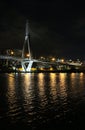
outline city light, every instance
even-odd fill
[[[26,56],[27,57],[31,56],[27,53]]]
[[[50,60],[55,61],[55,58],[54,57]]]
[[[14,53],[13,51],[10,52],[12,56]]]

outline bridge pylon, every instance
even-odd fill
[[[33,64],[33,61],[31,56],[30,45],[30,38],[29,40],[30,37],[29,32],[29,28],[28,19],[26,22],[26,28],[25,32],[26,30],[25,35],[25,39],[22,51],[22,59],[23,59],[21,63],[23,71],[26,72],[30,72]],[[29,57],[28,58],[24,57],[26,56],[25,53],[28,53],[29,55]],[[26,51],[28,52],[25,52]]]
[[[26,57],[25,53],[28,53],[29,55],[28,59],[31,60],[31,56],[30,45],[30,39],[29,28],[28,19],[26,22],[25,37],[25,40],[23,45],[22,54],[22,58],[25,58]]]

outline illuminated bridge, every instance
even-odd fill
[[[6,60],[10,60],[16,63],[17,62],[19,62],[21,66],[21,72],[31,72],[33,64],[35,63],[39,63],[43,65],[40,65],[42,66],[46,65],[45,66],[47,65],[48,66],[52,65],[57,66],[58,63],[61,64],[62,64],[62,62],[58,62],[60,61],[56,62],[58,61],[54,62],[54,63],[49,62],[45,62],[37,60],[32,58],[30,49],[29,38],[29,33],[28,24],[28,20],[26,23],[26,31],[25,38],[22,51],[22,56],[20,58],[12,56],[8,56],[0,55],[0,59]],[[29,57],[27,59],[25,56],[25,52],[26,54],[25,49],[26,47],[27,51],[28,55],[29,53]],[[81,66],[81,64],[73,64],[73,66]],[[69,62],[65,63],[67,62],[63,63],[64,66],[64,63],[66,65],[70,65],[70,63]],[[16,67],[14,68],[17,69],[16,66],[16,65],[12,67]]]
[[[28,29],[29,31],[28,26],[28,20],[26,23],[26,30],[25,39],[22,51],[22,56],[20,58],[12,56],[0,55],[0,59],[1,59],[14,62],[16,63],[16,62],[20,63],[22,69],[20,70],[23,72],[31,72],[31,68],[32,68],[34,62],[37,63],[45,64],[45,65],[49,63],[47,62],[43,62],[32,58],[30,50],[29,37],[29,33]],[[29,53],[29,57],[27,59],[25,56],[25,52],[26,54],[25,49],[26,47],[27,51],[28,55]],[[17,66],[13,66],[13,68],[15,67]],[[15,69],[17,69],[16,67]]]

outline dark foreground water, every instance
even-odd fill
[[[60,130],[65,128],[67,130],[84,130],[85,128],[85,74],[83,73],[26,73],[18,73],[13,73],[9,74],[5,73],[6,74],[0,74],[0,130],[5,129],[12,129],[21,128],[25,130],[51,130]]]

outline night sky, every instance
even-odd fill
[[[34,57],[43,56],[55,56],[59,58],[74,59],[80,59],[85,60],[85,4],[81,1],[73,1],[64,2],[64,0],[55,1],[53,0],[48,0],[50,1],[44,0],[39,0],[41,1],[35,0],[13,0],[15,1],[10,0],[4,1],[6,0],[2,0],[1,2],[0,0],[0,48],[2,49],[6,48],[7,49],[22,49],[24,43],[25,31],[25,26],[27,18],[29,22],[30,40],[30,45],[32,53]]]

